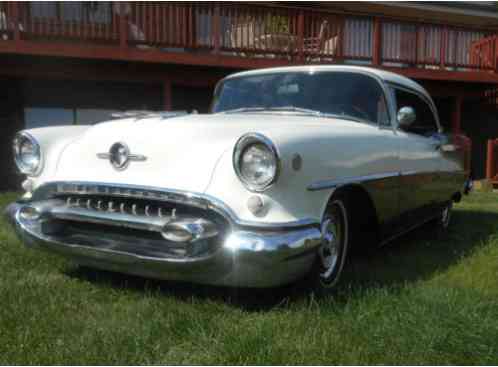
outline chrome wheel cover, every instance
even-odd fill
[[[334,218],[328,218],[323,221],[321,229],[322,235],[322,243],[318,252],[322,266],[324,271],[319,274],[323,278],[328,278],[336,268],[339,262],[339,254],[342,238],[341,230],[339,228],[337,222]]]
[[[441,223],[444,228],[448,227],[450,222],[451,214],[451,205],[447,205],[442,211],[441,216]]]

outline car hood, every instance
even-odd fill
[[[370,128],[368,125],[338,119],[322,118],[296,114],[247,114],[236,114],[191,115],[164,119],[158,117],[117,120],[98,124],[85,131],[81,136],[66,147],[60,156],[54,179],[66,181],[85,181],[129,184],[159,187],[197,192],[205,192],[212,178],[213,172],[223,153],[230,154],[238,138],[245,133],[258,132],[273,140],[279,149],[287,143],[308,137],[310,139],[321,136],[320,131],[326,127],[329,134],[331,129],[338,135],[360,129]],[[118,141],[127,145],[131,154],[145,156],[145,161],[131,161],[124,170],[116,170],[110,163],[109,159],[99,158],[99,154],[109,152],[110,147]]]

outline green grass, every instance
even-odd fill
[[[52,255],[24,248],[4,221],[0,221],[0,364],[498,364],[498,194],[475,193],[456,206],[449,231],[443,234],[432,232],[427,225],[369,256],[353,258],[337,291],[331,296],[319,298],[314,296],[301,284],[274,290],[239,290],[154,281],[79,267]],[[14,199],[15,194],[0,195],[0,208]]]

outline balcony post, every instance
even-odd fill
[[[373,65],[377,66],[381,64],[382,46],[382,36],[381,31],[382,33],[381,21],[378,17],[374,18],[373,39],[372,62]]]
[[[445,65],[446,53],[447,33],[447,29],[445,26],[441,31],[441,38],[440,57],[440,68],[443,69]]]
[[[19,3],[18,1],[14,1],[11,3],[12,7],[11,8],[12,12],[11,17],[12,15],[13,36],[13,40],[16,41],[20,41],[21,38],[20,31],[19,7]]]
[[[124,49],[125,48],[127,47],[128,37],[128,18],[127,20],[128,15],[126,9],[128,5],[126,2],[120,2],[119,5],[120,9],[119,16],[119,33],[120,47]]]
[[[221,36],[221,31],[220,33],[221,27],[220,6],[218,2],[214,4],[213,19],[213,31],[212,29],[213,34],[214,44],[213,43],[214,48],[214,52],[215,54],[219,54],[221,46]]]
[[[298,12],[297,36],[298,38],[297,46],[298,58],[298,62],[303,64],[304,60],[304,14],[302,9],[299,9]]]

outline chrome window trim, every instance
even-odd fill
[[[249,191],[256,192],[264,192],[274,184],[278,179],[281,169],[281,160],[279,152],[274,143],[268,138],[262,134],[258,133],[248,133],[241,136],[237,141],[233,149],[232,160],[233,166],[238,178]],[[261,143],[267,147],[274,154],[276,162],[276,169],[274,177],[269,181],[262,185],[257,185],[247,182],[243,177],[240,170],[240,159],[246,147],[251,144],[255,144],[257,143]]]
[[[444,133],[439,119],[439,115],[436,107],[433,101],[423,94],[409,87],[392,82],[388,82],[387,85],[394,90],[398,89],[406,92],[411,93],[422,99],[424,102],[428,104],[435,118],[438,133]],[[396,112],[398,108],[396,97],[394,93],[393,97],[393,101]],[[398,123],[395,114],[396,128],[399,129]]]
[[[232,209],[220,200],[210,195],[195,192],[173,189],[125,184],[117,184],[101,182],[81,181],[54,181],[45,183],[38,187],[34,192],[30,201],[44,200],[53,197],[56,193],[76,195],[95,194],[156,200],[194,206],[201,209],[212,210],[221,215],[232,225],[240,227],[247,227],[274,230],[308,226],[318,226],[320,222],[312,218],[305,218],[293,221],[285,222],[261,222],[244,220],[239,218]],[[59,190],[59,185],[71,185],[77,189],[72,190]],[[106,191],[84,190],[85,186],[96,187]]]

